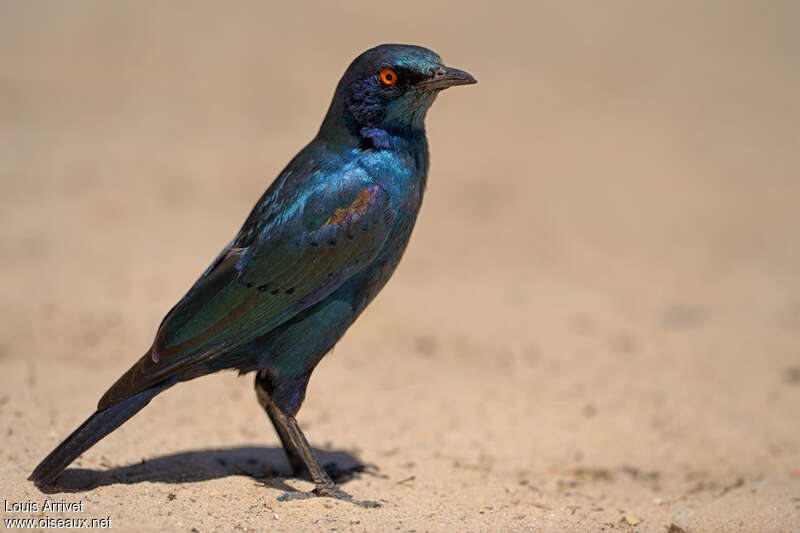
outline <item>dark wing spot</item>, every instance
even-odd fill
[[[295,288],[293,287],[291,287],[285,291],[287,292],[285,293],[289,294],[293,294],[295,290]]]
[[[359,149],[363,151],[367,151],[376,150],[376,147],[374,143],[372,138],[368,137],[362,135],[359,140],[360,140],[360,144]]]

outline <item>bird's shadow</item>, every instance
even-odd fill
[[[283,482],[285,477],[294,477],[282,448],[236,447],[182,452],[149,459],[143,459],[140,463],[101,470],[74,468],[65,470],[52,486],[39,488],[46,493],[75,492],[88,491],[98,487],[115,484],[133,484],[142,482],[185,483],[211,480],[231,476],[245,476],[279,489],[287,491],[295,490]],[[372,470],[375,465],[364,465],[350,453],[343,451],[330,451],[314,449],[314,454],[337,483],[344,483],[363,472]]]

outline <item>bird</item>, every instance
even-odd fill
[[[425,115],[440,92],[450,87],[477,83],[470,73],[444,65],[438,53],[417,45],[382,44],[357,55],[341,77],[318,133],[286,166],[258,200],[240,230],[163,319],[150,348],[99,400],[96,411],[58,446],[28,476],[40,488],[54,485],[61,472],[77,457],[140,411],[158,394],[180,382],[228,369],[255,373],[256,396],[275,429],[294,474],[308,473],[315,487],[309,492],[291,491],[277,497],[282,501],[320,497],[336,498],[366,507],[380,506],[374,501],[358,501],[340,488],[316,458],[296,419],[312,372],[392,276],[406,248],[421,206],[429,169],[429,152],[425,129]]]

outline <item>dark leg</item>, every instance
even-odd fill
[[[314,456],[312,450],[294,417],[282,412],[272,400],[268,392],[268,383],[264,376],[259,372],[256,377],[256,390],[259,401],[266,411],[278,434],[293,470],[297,473],[302,471],[304,467],[308,470],[312,481],[316,486],[311,492],[289,492],[279,496],[278,501],[289,501],[293,499],[305,499],[313,497],[330,497],[343,500],[366,507],[379,507],[380,503],[369,501],[359,501],[343,491],[336,485]]]
[[[289,437],[288,430],[285,423],[283,423],[283,415],[272,400],[267,389],[268,383],[264,376],[262,376],[260,372],[256,374],[255,387],[258,400],[268,415],[281,441],[294,475],[300,475],[306,467],[299,451],[294,445]]]

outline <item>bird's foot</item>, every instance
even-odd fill
[[[363,501],[357,500],[342,490],[337,485],[321,485],[308,492],[294,491],[284,493],[276,499],[283,502],[299,499],[307,499],[317,497],[325,497],[334,498],[367,508],[376,508],[381,506],[381,504],[373,501]]]

